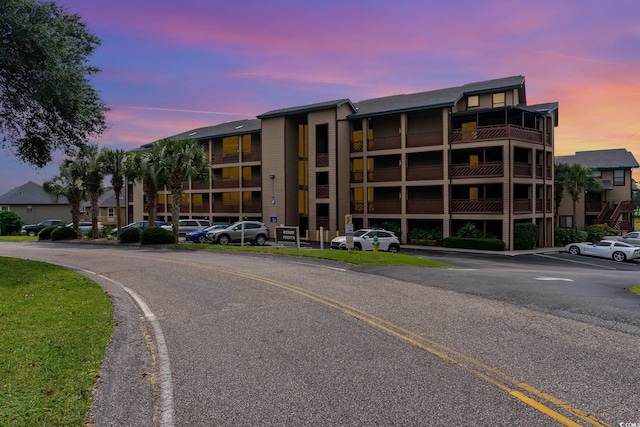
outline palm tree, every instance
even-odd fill
[[[578,229],[576,214],[577,203],[580,199],[581,195],[588,191],[597,192],[602,191],[602,184],[599,178],[595,176],[595,169],[590,167],[586,167],[578,163],[574,163],[566,168],[566,170],[562,169],[559,177],[556,170],[556,185],[560,184],[572,198],[573,204],[573,209],[574,227]]]
[[[164,169],[159,167],[157,158],[149,151],[138,151],[128,157],[125,167],[125,176],[128,181],[138,181],[142,183],[144,193],[146,197],[146,204],[145,209],[148,215],[149,224],[153,225],[156,218],[156,202],[158,195],[158,190],[163,187],[166,180],[164,176]]]
[[[89,196],[91,207],[92,238],[96,240],[99,236],[97,221],[99,214],[99,198],[103,191],[102,182],[103,184],[104,173],[99,158],[99,147],[95,144],[87,144],[79,149],[75,159],[74,166],[82,177],[84,186]]]
[[[152,151],[154,157],[158,160],[158,166],[164,170],[165,185],[171,193],[172,199],[172,228],[174,240],[177,244],[179,238],[178,227],[178,221],[180,217],[181,203],[183,191],[183,183],[191,179],[197,179],[203,181],[208,177],[209,167],[208,157],[202,146],[198,142],[191,139],[173,140],[165,138],[154,144]]]
[[[78,171],[74,166],[75,162],[70,159],[65,159],[60,166],[60,173],[50,180],[43,183],[43,189],[47,194],[51,195],[53,200],[56,201],[61,197],[66,197],[69,203],[70,211],[74,230],[77,232],[80,215],[80,204],[85,198],[85,193],[82,184],[82,178]]]
[[[556,226],[560,225],[559,224],[559,209],[564,194],[565,188],[565,184],[568,180],[567,176],[568,176],[570,165],[565,163],[562,163],[555,166],[554,192],[555,200],[555,218]]]
[[[100,154],[100,162],[102,165],[104,173],[111,176],[111,183],[116,201],[116,222],[117,238],[119,241],[122,224],[120,198],[124,185],[128,156],[125,150],[119,149],[113,150],[109,148],[103,148]]]

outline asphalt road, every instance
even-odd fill
[[[431,253],[430,258],[442,257],[455,264],[451,269],[365,268],[282,256],[72,244],[0,242],[0,255],[35,259],[77,268],[101,284],[112,298],[117,325],[96,391],[94,411],[89,415],[96,425],[237,426],[271,425],[420,426],[468,426],[618,425],[622,423],[640,423],[639,370],[638,298],[623,289],[636,283],[637,264],[596,268],[590,259],[565,258],[561,255],[505,258]],[[608,307],[595,310],[603,302]]]

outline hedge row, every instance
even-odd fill
[[[502,240],[494,238],[475,238],[453,237],[448,237],[443,240],[443,247],[456,248],[477,249],[482,250],[503,251],[505,248],[505,244]]]

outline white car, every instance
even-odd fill
[[[378,236],[379,247],[377,248],[381,251],[386,251],[396,253],[400,251],[400,242],[396,235],[391,231],[379,229],[360,229],[355,231],[353,236],[354,246],[354,250],[359,250],[372,251],[373,249],[374,237]],[[346,242],[346,236],[335,237],[332,241],[329,248],[345,250],[347,249]]]
[[[571,243],[565,246],[565,251],[575,255],[586,255],[610,259],[618,262],[631,261],[640,257],[640,247],[634,246],[623,242],[612,240],[602,240],[597,243],[586,242],[578,243]]]
[[[636,246],[640,246],[640,232],[636,231],[632,232],[630,232],[622,236],[606,236],[602,239],[605,240],[615,240],[620,241],[631,244]]]

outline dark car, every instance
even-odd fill
[[[35,236],[43,229],[47,227],[54,226],[59,226],[64,224],[61,220],[56,219],[54,220],[48,220],[41,222],[37,224],[26,225],[22,227],[22,232],[30,236]]]
[[[123,231],[129,228],[138,228],[141,230],[148,228],[148,221],[137,221],[121,227],[121,231]],[[155,221],[154,224],[156,227],[160,227],[165,225],[166,224],[162,221]],[[114,228],[111,232],[113,235],[117,234],[117,228]]]
[[[227,228],[230,224],[215,224],[201,230],[195,230],[191,231],[186,234],[186,241],[196,243],[207,243],[207,233],[210,231]]]

